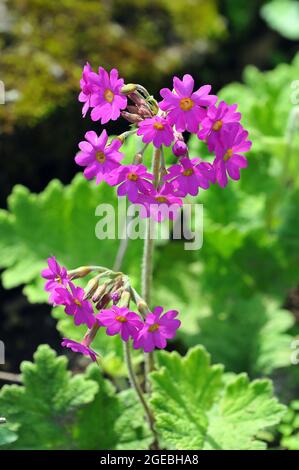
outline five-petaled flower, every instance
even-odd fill
[[[119,162],[124,156],[119,150],[122,144],[122,143],[119,139],[115,139],[107,146],[108,138],[108,134],[104,129],[99,137],[94,131],[90,131],[85,134],[86,141],[79,142],[80,151],[75,158],[76,163],[81,166],[85,166],[84,176],[88,179],[96,178],[96,184],[99,184],[103,180],[109,183],[109,179],[113,170],[119,167]]]
[[[57,288],[56,291],[58,295],[58,300],[59,304],[65,306],[65,313],[74,317],[74,321],[75,325],[86,324],[90,329],[96,321],[93,311],[93,307],[89,301],[84,299],[85,295],[84,289],[80,287],[76,287],[71,281],[69,285],[70,290],[63,288]]]
[[[138,128],[137,135],[142,135],[142,142],[147,143],[153,142],[153,144],[157,149],[163,145],[170,146],[174,138],[174,133],[172,128],[168,120],[160,116],[156,116],[152,118],[147,118],[142,121],[138,124]]]
[[[159,306],[154,309],[153,312],[147,314],[145,323],[143,327],[139,332],[136,338],[134,339],[133,344],[134,349],[138,349],[142,348],[145,352],[151,352],[156,348],[163,349],[166,347],[168,339],[172,339],[176,334],[177,329],[179,328],[181,323],[180,320],[176,319],[178,312],[174,310],[171,310],[163,314],[163,308]]]
[[[159,104],[160,108],[168,113],[168,119],[171,125],[175,126],[177,131],[182,132],[186,130],[195,133],[199,130],[199,125],[206,115],[206,108],[217,103],[217,97],[209,94],[211,90],[211,85],[205,85],[201,87],[195,92],[193,92],[194,86],[194,80],[191,75],[187,74],[183,76],[183,81],[176,77],[173,78],[173,91],[167,88],[163,88],[160,92],[163,99]]]
[[[113,336],[119,333],[123,341],[128,341],[130,337],[135,339],[139,330],[143,327],[143,323],[140,318],[136,313],[131,311],[125,307],[119,307],[114,304],[111,308],[101,311],[96,317],[100,324],[101,325],[107,327],[106,331],[106,335]]]

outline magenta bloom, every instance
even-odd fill
[[[65,305],[65,313],[74,317],[74,321],[75,325],[86,324],[90,329],[96,321],[93,311],[92,305],[88,300],[84,300],[85,293],[83,288],[77,287],[71,282],[69,284],[70,290],[63,288],[57,288],[56,291],[59,297],[59,304]]]
[[[231,124],[224,132],[220,143],[217,145],[215,150],[216,154],[216,158],[213,165],[215,169],[216,179],[221,187],[225,187],[228,182],[227,174],[234,180],[240,180],[240,168],[246,168],[248,164],[247,159],[242,154],[250,149],[252,144],[251,141],[247,140],[248,132],[243,129],[241,125],[237,124]]]
[[[147,143],[153,142],[153,145],[158,148],[162,145],[170,146],[174,138],[173,130],[169,123],[166,119],[159,116],[156,116],[152,118],[147,118],[142,121],[138,123],[139,128],[136,135],[143,135],[142,142]]]
[[[235,122],[239,122],[241,118],[241,113],[236,112],[237,104],[229,105],[223,101],[221,101],[218,106],[219,107],[212,106],[208,109],[206,118],[201,122],[201,128],[197,134],[199,139],[203,140],[207,142],[209,151],[212,152],[221,140],[224,132],[230,124]]]
[[[138,165],[128,165],[126,166],[122,165],[113,173],[109,179],[109,184],[115,185],[120,184],[117,191],[118,196],[123,196],[128,195],[128,197],[131,202],[135,202],[138,196],[138,193],[147,193],[152,190],[153,186],[148,180],[153,180],[154,178],[153,174],[149,173],[145,165],[140,164]]]
[[[146,352],[152,352],[155,348],[164,349],[167,344],[167,339],[171,339],[175,337],[177,329],[180,327],[181,322],[175,318],[178,314],[178,312],[174,310],[169,311],[162,315],[163,309],[162,307],[156,307],[153,311],[153,313],[149,313],[146,317],[145,323],[142,329],[134,340],[133,345],[134,349],[142,348]]]
[[[179,210],[182,205],[181,193],[178,192],[177,188],[175,188],[173,184],[167,182],[158,190],[153,187],[153,192],[146,195],[139,194],[136,203],[144,207],[145,210],[140,213],[140,217],[150,217],[159,222],[163,221],[164,219],[168,217],[172,220],[176,217]]]
[[[129,311],[129,309],[124,307],[120,307],[113,305],[109,309],[101,311],[96,317],[99,320],[100,324],[107,327],[106,332],[108,336],[113,336],[119,333],[123,341],[128,341],[130,337],[135,338],[139,330],[143,327],[143,323],[140,318],[136,313]]]
[[[41,274],[42,277],[48,280],[45,285],[45,290],[50,292],[49,302],[54,305],[59,305],[59,296],[57,295],[56,288],[61,286],[67,287],[69,283],[69,279],[66,268],[59,265],[54,255],[53,257],[48,258],[48,268],[44,269]]]
[[[118,72],[116,69],[112,69],[109,75],[105,68],[99,67],[99,73],[92,76],[92,83],[97,86],[97,91],[93,95],[91,99],[91,106],[95,108],[91,111],[91,120],[96,121],[101,120],[101,124],[105,124],[110,120],[116,120],[119,118],[121,110],[125,109],[127,105],[127,97],[121,94],[121,89],[124,84],[124,80],[118,77]]]
[[[82,344],[72,340],[65,338],[63,338],[63,340],[61,344],[61,346],[69,348],[74,352],[83,354],[84,355],[88,356],[94,361],[96,361],[96,358],[97,354],[93,350],[86,346]]]
[[[206,111],[205,108],[215,104],[217,101],[217,97],[213,95],[209,95],[211,88],[210,84],[201,87],[195,92],[193,92],[194,86],[194,81],[191,75],[186,74],[181,81],[178,77],[174,77],[173,82],[174,92],[167,88],[163,88],[160,92],[163,99],[159,104],[161,109],[169,112],[168,117],[170,124],[175,126],[178,132],[188,131],[196,133],[199,129],[199,125],[206,115]]]
[[[174,185],[178,189],[182,196],[186,196],[188,194],[194,196],[198,194],[198,188],[208,189],[210,185],[209,180],[206,174],[201,171],[201,167],[198,165],[200,161],[199,157],[191,160],[186,157],[181,159],[179,164],[172,165],[168,170],[168,173],[163,177],[164,181],[171,181]]]
[[[47,259],[48,264],[48,268],[44,269],[41,274],[43,278],[48,280],[45,285],[45,291],[51,291],[56,288],[63,286],[67,287],[69,280],[66,268],[60,265],[57,261],[55,255]]]
[[[122,144],[119,139],[114,139],[109,146],[107,145],[108,137],[107,133],[104,129],[99,137],[94,131],[90,131],[85,134],[86,141],[79,142],[80,151],[75,158],[76,163],[81,166],[85,166],[84,175],[87,179],[96,178],[96,184],[99,184],[103,180],[109,183],[109,177],[112,171],[119,167],[119,161],[125,156],[120,152],[118,151]]]
[[[86,63],[86,64],[83,69],[82,78],[80,81],[81,94],[80,92],[79,97],[79,101],[83,103],[84,103],[82,110],[82,114],[84,118],[85,117],[88,111],[91,106],[91,99],[93,94],[95,90],[95,86],[92,80],[92,77],[96,77],[96,73],[94,72],[93,71],[89,63]]]

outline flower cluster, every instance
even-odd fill
[[[130,286],[128,278],[121,273],[115,273],[105,268],[97,267],[88,268],[84,267],[73,271],[67,272],[66,268],[59,265],[54,256],[48,259],[48,267],[42,271],[41,275],[46,280],[45,289],[49,294],[49,301],[53,306],[62,305],[66,314],[72,316],[75,325],[85,324],[89,330],[80,344],[68,338],[63,338],[62,345],[74,351],[88,356],[95,362],[97,354],[90,347],[99,328],[105,328],[108,336],[120,335],[121,339],[126,342],[132,340],[134,349],[142,349],[146,352],[150,352],[157,348],[164,349],[167,344],[167,340],[175,337],[180,322],[177,318],[178,312],[173,310],[163,313],[163,307],[156,307],[151,313],[145,303]],[[87,275],[93,271],[97,271],[97,275],[90,280],[85,289],[74,285],[73,280]],[[139,313],[130,310],[129,306],[131,298],[135,303]]]
[[[207,190],[212,184],[218,184],[222,187],[226,186],[229,178],[237,181],[240,177],[240,169],[246,168],[248,163],[244,154],[252,147],[247,132],[240,123],[241,117],[236,104],[229,105],[223,101],[218,102],[218,97],[211,94],[211,85],[205,85],[194,91],[194,79],[188,74],[184,75],[182,80],[175,76],[173,80],[173,89],[163,88],[160,92],[162,99],[159,103],[141,85],[125,84],[115,68],[109,73],[100,66],[98,73],[93,71],[90,65],[86,64],[83,71],[79,101],[83,103],[83,117],[91,108],[91,119],[104,124],[121,116],[131,123],[131,130],[108,142],[108,135],[104,129],[99,136],[92,131],[86,133],[85,140],[79,143],[80,150],[75,159],[79,165],[85,167],[84,174],[87,179],[95,178],[97,185],[103,180],[111,186],[118,186],[118,196],[127,196],[130,202],[142,206],[144,216],[153,218],[159,221],[163,219],[163,207],[174,207],[174,214],[180,208],[186,195],[197,196],[199,189]],[[151,173],[147,167],[149,162],[143,161],[145,148],[152,143],[161,157],[164,147],[172,146],[172,151],[178,162],[167,167],[163,157],[159,159],[158,171]],[[124,165],[120,162],[124,157],[121,148],[123,140],[133,134],[139,135],[144,145],[143,150],[136,155],[131,165]],[[209,162],[198,157],[190,159],[188,146],[184,137],[185,132],[194,134],[207,145],[207,151],[213,155]]]

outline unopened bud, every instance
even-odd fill
[[[180,157],[184,156],[188,154],[188,148],[185,142],[181,140],[176,140],[172,148],[173,153],[175,156]]]
[[[85,292],[84,299],[88,299],[92,297],[98,287],[99,283],[99,281],[98,277],[93,277],[88,283],[85,289]]]
[[[121,89],[121,93],[125,95],[127,95],[135,92],[137,88],[137,85],[135,84],[129,83],[131,84],[125,84]]]
[[[92,270],[93,269],[87,266],[83,266],[72,270],[68,271],[68,276],[72,279],[76,279],[84,277],[89,274]]]
[[[111,299],[109,293],[107,293],[102,297],[96,305],[96,309],[99,310],[103,309],[107,306]]]
[[[142,119],[139,115],[126,112],[127,111],[122,111],[121,113],[122,117],[128,121],[129,122],[135,124],[142,121]]]
[[[137,307],[138,311],[143,315],[146,315],[149,311],[148,305],[142,300],[140,300],[139,302],[138,300]]]

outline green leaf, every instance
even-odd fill
[[[137,400],[135,391],[129,389],[116,394],[114,386],[106,380],[104,380],[97,366],[92,364],[87,371],[87,377],[98,383],[99,389],[93,402],[79,412],[78,419],[76,424],[75,437],[80,449],[91,449],[131,450],[148,449],[152,441],[152,437],[144,418],[141,406]]]
[[[262,6],[261,11],[261,15],[271,28],[279,32],[280,34],[288,39],[295,40],[299,39],[299,6],[298,1],[292,0],[274,0]]]
[[[202,347],[196,347],[188,352],[186,356],[182,357],[176,352],[171,353],[163,352],[159,354],[161,369],[151,374],[153,393],[151,402],[156,418],[156,428],[167,448],[185,450],[216,450],[220,449],[231,450],[249,450],[266,448],[265,444],[256,437],[258,432],[279,422],[285,411],[285,407],[279,404],[272,394],[271,382],[267,380],[258,380],[250,383],[246,375],[242,374],[228,381],[224,380],[222,366],[216,365],[210,365],[210,357]]]
[[[17,434],[13,431],[5,424],[1,424],[0,427],[0,446],[4,446],[12,443],[17,440]]]
[[[18,425],[18,440],[10,446],[13,448],[24,449],[68,449],[73,447],[73,441],[72,430],[79,410],[94,399],[98,386],[94,381],[87,379],[82,375],[73,376],[66,370],[67,361],[65,357],[57,357],[54,351],[45,345],[39,347],[34,356],[35,363],[23,362],[21,367],[24,386],[11,385],[3,387],[0,394],[0,408],[5,414],[8,424]]]
[[[115,190],[107,185],[94,186],[79,173],[70,185],[64,187],[59,181],[53,180],[41,194],[32,194],[25,188],[21,186],[16,186],[8,200],[8,211],[2,210],[0,214],[0,267],[6,268],[2,276],[2,281],[5,288],[11,288],[24,283],[28,285],[26,291],[32,301],[45,301],[47,297],[44,293],[40,279],[40,270],[45,267],[47,257],[54,254],[60,262],[70,269],[89,264],[98,264],[109,267],[113,265],[119,242],[116,235],[113,239],[100,240],[96,237],[95,228],[99,218],[95,214],[96,207],[101,203],[111,204],[114,209],[116,205]],[[128,271],[128,260],[131,260],[130,264],[132,276],[139,273],[139,265],[134,262],[141,253],[141,244],[136,242],[130,244],[124,263],[123,269]],[[118,227],[116,219],[116,232]]]

